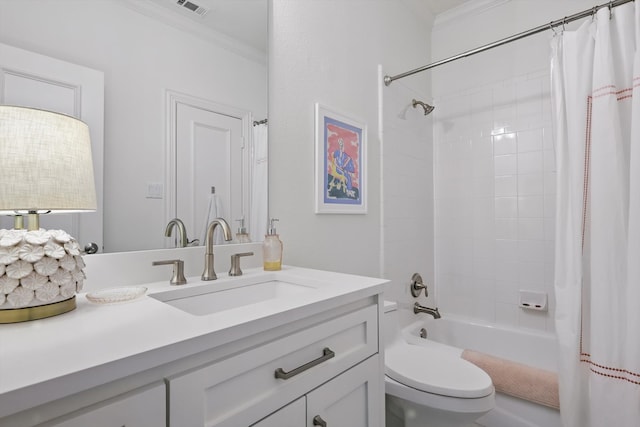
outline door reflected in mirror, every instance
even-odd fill
[[[198,239],[209,204],[211,187],[216,187],[218,196],[225,192],[223,217],[236,229],[242,217],[252,239],[261,240],[260,226],[267,227],[266,172],[266,131],[252,123],[267,118],[267,0],[201,0],[197,3],[205,10],[197,14],[169,0],[94,0],[87,2],[72,0],[1,0],[0,5],[0,43],[98,71],[104,74],[104,127],[94,126],[84,117],[93,132],[104,137],[104,152],[92,153],[103,165],[103,183],[101,216],[104,238],[102,252],[155,249],[175,246],[175,240],[164,236],[166,225],[174,216],[183,216],[190,239]],[[171,118],[168,108],[170,94],[180,94],[239,113],[241,138],[215,130],[215,126],[188,124],[185,129],[187,142],[195,144],[189,152],[192,158],[181,166],[189,175],[188,195],[183,195],[171,173],[180,170],[173,162],[181,160],[170,146]],[[0,79],[13,69],[0,58]],[[234,156],[233,140],[240,141],[240,163]],[[264,135],[264,146],[256,146],[258,135]],[[225,147],[202,143],[214,139]],[[77,236],[81,246],[85,245],[82,234]],[[4,103],[5,93],[0,93],[0,103]],[[189,203],[180,203],[185,197],[193,200]]]

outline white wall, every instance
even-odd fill
[[[423,305],[436,306],[433,297],[434,291],[434,236],[433,149],[433,116],[425,116],[421,106],[416,109],[411,106],[413,98],[425,102],[432,103],[429,87],[430,80],[424,74],[420,79],[424,82],[420,90],[413,88],[410,80],[398,80],[382,90],[384,112],[383,117],[383,237],[384,257],[383,261],[385,277],[393,280],[393,286],[388,288],[386,297],[399,303],[399,307],[410,307],[416,300],[409,292],[409,285],[412,273],[419,273],[427,285],[430,297],[427,301],[422,295],[418,301]]]
[[[538,35],[436,68],[433,72],[433,87],[437,109],[434,114],[436,206],[436,276],[437,298],[441,311],[519,327],[553,331],[553,296],[555,181],[555,162],[552,137],[549,73],[549,41],[554,32],[548,31]],[[436,61],[592,7],[594,2],[585,0],[557,1],[512,1],[477,1],[468,8],[438,17],[433,32],[433,54]],[[526,311],[518,307],[518,292],[522,289],[548,293],[551,311],[545,313]]]
[[[270,214],[280,219],[278,226],[284,245],[284,262],[289,264],[376,276],[384,275],[394,279],[393,287],[405,285],[414,269],[429,269],[430,261],[425,258],[422,263],[409,256],[410,263],[403,258],[419,245],[408,236],[410,228],[398,224],[403,214],[400,200],[395,199],[397,209],[387,210],[390,230],[398,237],[406,238],[407,246],[396,251],[400,246],[389,232],[384,234],[389,243],[383,246],[381,232],[383,211],[381,207],[381,190],[383,175],[381,156],[387,157],[387,148],[406,157],[414,145],[415,135],[398,133],[384,136],[385,151],[383,153],[378,114],[380,81],[378,74],[378,65],[391,74],[398,73],[419,65],[429,57],[429,41],[430,25],[403,2],[377,1],[311,0],[274,0],[270,25],[269,96],[270,138]],[[368,213],[364,215],[315,215],[314,209],[314,107],[316,101],[368,124]],[[415,91],[426,93],[429,87],[428,78],[410,79]],[[406,161],[392,160],[389,165],[406,169]],[[403,95],[405,103],[410,103],[412,96],[409,91]],[[397,99],[385,98],[384,104],[393,106]],[[404,182],[405,172],[398,170],[398,182]],[[396,171],[384,169],[385,180]],[[385,270],[393,261],[396,265],[386,275]],[[417,229],[425,224],[412,218]],[[402,194],[407,198],[413,197],[406,188]],[[384,189],[393,197],[394,189]],[[404,283],[395,280],[395,276],[402,277]]]
[[[180,30],[125,7],[123,1],[107,0],[28,0],[1,0],[0,5],[0,42],[99,70],[105,73],[105,114],[104,239],[106,252],[160,248],[164,246],[165,200],[146,198],[147,183],[165,183],[165,88],[253,112],[257,119],[266,117],[266,64],[220,48],[204,38]]]

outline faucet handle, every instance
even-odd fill
[[[162,265],[173,265],[173,271],[172,276],[170,280],[170,285],[183,285],[188,282],[184,276],[184,260],[175,259],[173,260],[169,260],[153,261],[152,264],[153,266]]]
[[[419,297],[421,291],[424,289],[425,297],[428,297],[428,293],[427,286],[423,283],[423,279],[419,273],[414,273],[411,278],[410,289],[412,296],[416,298]]]
[[[231,257],[231,267],[229,271],[229,276],[239,276],[243,274],[243,273],[240,267],[240,257],[249,256],[251,256],[255,254],[252,252],[247,252],[245,253],[240,253],[232,254]]]

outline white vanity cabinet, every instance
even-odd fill
[[[372,304],[333,316],[329,312],[315,323],[233,356],[168,379],[170,427],[227,427],[250,426],[279,408],[288,411],[293,409],[286,405],[306,395],[306,405],[317,413],[306,412],[304,418],[318,416],[352,417],[354,422],[339,422],[327,425],[359,426],[376,426],[373,414],[383,405],[380,381],[382,374],[378,357],[378,305]],[[265,419],[265,426],[272,425]],[[307,420],[306,425],[314,425]]]
[[[62,316],[0,328],[0,427],[298,427],[319,425],[353,427],[382,427],[384,423],[383,367],[379,329],[382,295],[387,280],[284,266],[281,272],[248,271],[242,276],[219,279],[215,284],[191,284],[196,299],[203,289],[213,289],[222,298],[225,291],[279,282],[309,288],[297,293],[277,296],[198,316],[149,295],[124,304],[93,305],[80,294],[77,309]],[[157,292],[175,291],[164,281],[148,285]]]

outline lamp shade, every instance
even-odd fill
[[[0,105],[0,211],[52,211],[75,212],[96,210],[97,206],[93,170],[90,138],[88,126],[78,119],[62,114],[30,108]]]

